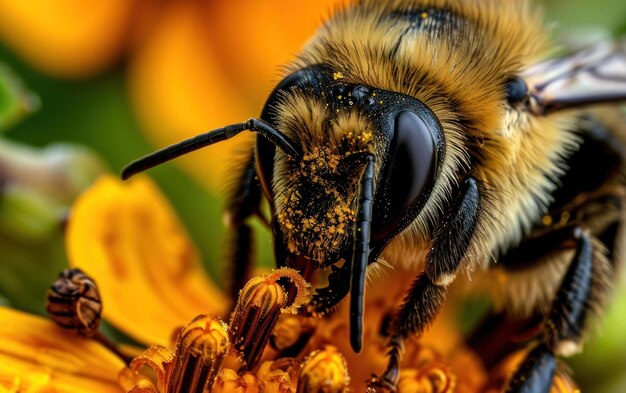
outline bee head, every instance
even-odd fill
[[[258,173],[263,189],[272,209],[278,260],[288,260],[304,256],[318,267],[326,267],[343,259],[350,259],[359,202],[359,182],[364,166],[364,155],[374,156],[374,202],[371,232],[371,261],[378,256],[386,244],[417,216],[428,198],[439,169],[444,147],[441,127],[433,112],[418,100],[404,95],[345,81],[340,73],[320,65],[300,70],[286,77],[272,93],[265,106],[261,118],[285,135],[301,152],[301,157],[294,159],[263,138],[257,138],[256,152]]]

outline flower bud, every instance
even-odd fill
[[[202,315],[197,317],[182,330],[179,336],[176,352],[176,360],[169,383],[168,393],[180,393],[194,391],[210,391],[213,385],[229,347],[229,340],[226,324],[217,318]]]
[[[79,269],[66,269],[60,274],[58,278],[51,287],[47,294],[46,310],[54,322],[63,328],[73,330],[84,336],[91,337],[96,334],[101,320],[102,304],[96,283]]]
[[[258,276],[250,279],[241,291],[238,301],[232,316],[229,329],[231,340],[233,344],[233,350],[239,352],[249,369],[253,368],[258,361],[280,314],[284,311],[293,311],[305,303],[308,298],[308,285],[300,275],[293,269],[281,268],[266,276]],[[290,294],[286,292],[283,285],[291,283],[291,288],[295,293],[292,302]]]

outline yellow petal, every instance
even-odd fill
[[[261,105],[277,81],[280,67],[295,59],[296,55],[315,32],[322,22],[342,0],[299,0],[296,7],[286,6],[283,0],[267,0],[250,2],[246,0],[232,0],[227,2],[211,2],[205,13],[205,17],[210,22],[206,24],[206,34],[216,38],[211,41],[215,55],[220,60],[225,77],[230,79],[232,84],[245,93],[246,97]],[[246,21],[242,23],[233,23],[233,21]]]
[[[127,28],[134,2],[123,0],[89,1],[73,0],[29,1],[0,0],[0,37],[28,61],[43,71],[59,76],[72,77],[83,77],[95,74],[115,61],[123,48]]]
[[[198,2],[181,2],[171,2],[171,10],[163,14],[164,18],[146,45],[137,53],[130,70],[130,79],[135,108],[149,136],[157,147],[164,146],[190,137],[202,132],[247,119],[258,114],[261,108],[245,102],[246,92],[238,92],[223,76],[219,65],[207,45],[209,38],[204,25],[208,22],[202,17],[202,4]],[[245,133],[231,140],[209,148],[211,152],[203,151],[183,158],[178,161],[188,169],[206,186],[215,191],[218,184],[223,184],[224,175],[233,168],[227,164],[235,157],[233,151],[237,146],[250,145],[253,136]]]
[[[101,293],[104,318],[133,338],[145,343],[169,346],[176,329],[186,324],[198,314],[224,316],[228,307],[228,301],[216,287],[206,278],[196,251],[168,203],[152,182],[146,177],[138,177],[125,184],[110,176],[105,176],[100,179],[78,199],[74,206],[66,237],[68,257],[73,267],[78,267],[95,279]]]
[[[0,391],[23,392],[122,392],[117,383],[117,373],[125,367],[123,361],[101,345],[94,341],[71,334],[56,326],[53,322],[4,307],[0,307]]]

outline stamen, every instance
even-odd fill
[[[266,276],[252,277],[241,291],[238,301],[232,316],[229,328],[230,335],[233,345],[232,349],[240,354],[248,369],[252,369],[257,363],[281,312],[294,312],[308,301],[309,295],[309,287],[305,280],[293,269],[281,268]],[[292,300],[284,288],[284,281],[291,283],[291,288],[295,293]]]
[[[260,386],[264,392],[296,392],[300,370],[300,362],[292,358],[281,358],[274,361],[267,361],[261,364],[256,372]]]
[[[270,341],[271,347],[278,353],[277,357],[281,358],[286,357],[295,357],[304,349],[315,332],[317,323],[317,319],[298,315],[282,314],[279,318],[274,328]]]
[[[346,361],[340,352],[334,346],[327,346],[323,349],[312,353],[304,362],[302,366],[300,379],[297,392],[302,393],[326,392],[331,393],[341,393],[349,391],[350,378]]]
[[[225,368],[220,371],[214,387],[211,391],[211,393],[259,393],[259,384],[257,378],[252,374],[247,372],[241,375],[240,375],[235,371],[229,368]]]
[[[402,370],[398,384],[398,390],[402,392],[421,392],[444,393],[451,393],[455,391],[456,383],[456,377],[444,364],[434,364],[418,369],[412,368]]]
[[[172,365],[175,359],[175,355],[165,348],[160,346],[152,346],[131,361],[128,367],[120,371],[118,375],[118,381],[125,391],[152,393],[166,392],[171,373]]]
[[[217,318],[202,315],[197,317],[182,330],[179,336],[176,353],[176,361],[169,384],[168,393],[194,392],[199,393],[210,391],[219,372],[222,363],[228,351],[229,345],[229,339],[226,324]]]
[[[102,306],[100,295],[95,282],[88,276],[78,269],[65,269],[59,276],[49,290],[46,296],[46,310],[54,322],[61,327],[67,329],[76,331],[80,335],[88,337],[92,337],[97,334],[101,318]]]

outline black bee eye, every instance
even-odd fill
[[[421,196],[425,190],[429,190],[433,183],[437,161],[435,140],[429,126],[415,112],[406,110],[399,113],[395,118],[394,135],[390,147],[389,162],[383,176],[384,191],[375,210],[379,220],[374,236],[377,239],[385,238],[401,225],[401,220],[407,216],[406,211],[419,202]]]
[[[525,99],[528,93],[528,88],[525,82],[522,78],[518,77],[510,77],[506,83],[506,95],[507,101],[511,104],[519,103]]]
[[[391,196],[395,206],[405,209],[409,207],[428,183],[432,182],[435,163],[435,147],[432,135],[428,127],[418,115],[411,111],[403,111],[396,117],[393,150],[390,157],[393,163],[391,170],[392,191]]]

